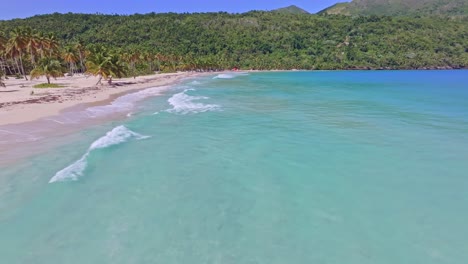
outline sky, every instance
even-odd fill
[[[224,11],[232,13],[240,13],[252,10],[270,10],[291,5],[296,5],[312,13],[317,12],[338,2],[344,2],[348,0],[0,0],[0,20],[6,20],[16,18],[24,18],[40,14],[47,14],[56,12],[63,13],[73,12],[74,13],[88,13],[121,14],[148,13],[153,12],[157,13],[170,12],[184,13],[185,12],[211,12]]]

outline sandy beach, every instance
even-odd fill
[[[24,123],[59,114],[66,109],[82,104],[98,105],[105,102],[110,99],[137,90],[153,87],[164,86],[173,84],[185,78],[201,75],[201,73],[189,72],[181,72],[177,73],[159,74],[130,78],[114,79],[111,85],[104,81],[102,85],[96,85],[98,78],[96,77],[77,74],[73,76],[58,78],[51,82],[62,86],[61,88],[32,88],[35,85],[47,82],[44,77],[37,79],[30,80],[9,78],[5,81],[6,87],[0,87],[0,126],[5,125]]]

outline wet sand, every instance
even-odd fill
[[[112,85],[107,84],[105,81],[103,85],[95,85],[97,81],[97,77],[89,77],[82,75],[76,75],[72,77],[63,77],[51,82],[63,86],[62,88],[33,88],[34,85],[46,82],[44,78],[31,80],[17,79],[11,79],[5,80],[6,87],[0,87],[0,126],[10,124],[15,124],[33,121],[44,117],[56,115],[68,108],[85,103],[92,104],[100,104],[116,96],[145,88],[169,85],[188,77],[194,77],[201,74],[192,72],[184,72],[180,73],[158,74],[132,78],[114,79]]]

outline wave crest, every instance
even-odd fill
[[[65,168],[56,173],[50,180],[49,183],[59,182],[64,181],[77,180],[81,176],[83,176],[84,171],[87,166],[87,159],[93,150],[100,149],[119,144],[126,142],[132,139],[139,140],[149,138],[149,136],[144,136],[132,131],[122,125],[117,127],[106,133],[106,135],[100,138],[93,142],[86,152],[81,158]]]
[[[241,76],[246,76],[250,74],[246,73],[239,72],[237,73],[227,73],[219,74],[216,76],[212,78],[214,79],[231,79]]]
[[[220,109],[220,106],[215,104],[205,104],[198,102],[193,102],[199,100],[209,99],[208,97],[202,96],[191,96],[185,93],[188,91],[193,91],[193,89],[187,89],[182,92],[175,94],[170,98],[168,100],[169,104],[174,108],[167,110],[167,112],[172,113],[182,114],[199,113],[210,111],[215,111]]]
[[[162,91],[168,86],[164,86],[160,87],[157,87],[145,89],[134,93],[127,94],[123,96],[119,97],[107,105],[98,106],[90,107],[85,110],[89,117],[98,117],[107,115],[111,113],[120,112],[125,112],[133,110],[137,102],[146,99],[146,98],[161,95]]]

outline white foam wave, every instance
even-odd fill
[[[93,142],[86,152],[81,158],[65,168],[56,173],[50,180],[49,183],[59,182],[64,181],[77,180],[81,176],[83,176],[84,171],[87,166],[87,159],[93,150],[100,149],[119,144],[126,142],[132,139],[140,140],[143,139],[148,138],[148,136],[144,136],[132,131],[125,127],[126,126],[121,125],[116,127],[110,131],[106,133],[106,135],[100,138]]]
[[[212,78],[215,79],[231,79],[241,76],[246,76],[250,74],[246,73],[239,72],[237,73],[228,73],[220,74]]]
[[[209,99],[208,97],[200,96],[191,96],[185,93],[188,91],[193,91],[193,89],[187,89],[180,93],[175,94],[170,98],[168,100],[169,104],[174,108],[167,110],[167,112],[172,113],[182,114],[199,113],[210,111],[215,111],[220,109],[220,106],[215,104],[205,104],[198,102],[193,102],[199,100]]]
[[[136,102],[140,101],[148,97],[156,96],[161,95],[161,93],[164,89],[164,87],[154,87],[156,88],[151,88],[143,90],[133,93],[122,96],[114,100],[114,101],[107,105],[91,107],[86,109],[87,115],[91,117],[98,117],[106,115],[110,113],[121,112],[127,112],[131,111],[134,107]]]
[[[201,83],[201,82],[194,80],[196,81],[193,81],[189,84],[196,85],[200,85]]]
[[[132,131],[125,127],[126,126],[121,125],[116,127],[110,131],[106,133],[106,135],[93,142],[89,149],[91,151],[97,149],[105,148],[114,145],[122,143],[128,141],[128,140],[133,138],[138,140],[143,139],[149,138],[149,136],[144,136],[135,132]]]
[[[212,78],[215,79],[231,79],[236,77],[235,75],[231,74],[220,74]]]

